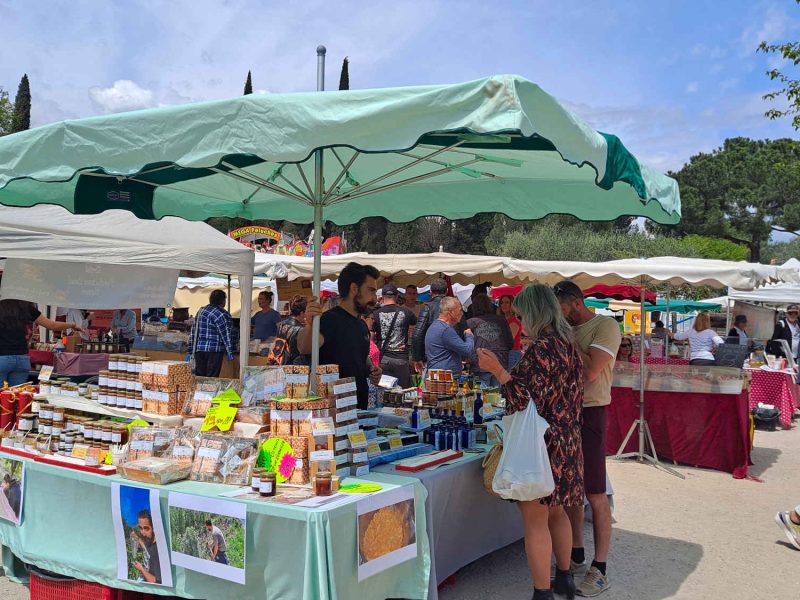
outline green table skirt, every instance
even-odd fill
[[[240,585],[180,567],[172,566],[174,587],[170,588],[118,580],[114,530],[111,511],[111,483],[115,481],[137,486],[159,488],[163,522],[168,530],[168,492],[173,491],[218,498],[218,494],[233,487],[185,481],[165,486],[148,486],[114,476],[104,477],[26,460],[22,525],[18,527],[0,519],[0,542],[5,548],[3,560],[7,575],[15,580],[26,577],[19,560],[57,573],[118,588],[204,600],[252,599],[357,600],[396,598],[427,599],[430,571],[430,555],[425,512],[426,490],[420,483],[407,478],[376,473],[359,480],[380,483],[385,491],[404,485],[415,486],[417,557],[358,583],[357,575],[356,502],[326,510],[248,501],[246,545],[246,585]]]

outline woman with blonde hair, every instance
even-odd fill
[[[712,366],[716,364],[713,351],[718,346],[724,343],[724,339],[719,336],[711,327],[710,313],[706,311],[701,311],[697,316],[691,329],[687,331],[676,333],[674,339],[680,341],[688,340],[690,348],[690,364],[701,366]]]
[[[523,410],[532,402],[539,413],[549,424],[545,438],[556,488],[549,497],[519,503],[525,530],[525,548],[534,583],[534,600],[553,599],[553,592],[573,598],[576,589],[570,567],[572,532],[564,506],[582,506],[584,501],[583,458],[581,440],[581,418],[584,388],[582,359],[572,341],[570,328],[551,289],[545,285],[535,284],[527,287],[517,296],[513,304],[514,310],[520,317],[525,335],[532,340],[519,362],[509,373],[493,353],[485,349],[477,350],[481,369],[492,373],[502,383],[508,415]],[[550,577],[551,554],[556,554],[556,576],[552,589]]]

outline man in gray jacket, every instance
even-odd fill
[[[445,297],[448,288],[447,283],[444,279],[436,279],[431,282],[430,289],[432,298],[420,311],[412,341],[412,359],[416,372],[421,372],[423,366],[426,360],[425,351],[425,337],[429,326],[439,319],[441,299]]]

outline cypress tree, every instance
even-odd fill
[[[29,81],[26,73],[24,74],[20,82],[15,99],[11,125],[11,133],[13,133],[26,130],[30,128],[30,121],[31,99]]]
[[[248,95],[253,93],[251,73],[249,69],[247,76],[246,82],[244,88],[244,95]]]
[[[339,90],[349,90],[349,59],[345,56],[342,66],[341,70],[339,86]]]

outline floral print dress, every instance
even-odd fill
[[[547,506],[581,506],[584,500],[583,459],[581,440],[581,423],[584,386],[582,359],[574,345],[553,335],[545,335],[532,342],[525,351],[521,360],[511,371],[511,379],[503,386],[507,415],[523,410],[533,401],[539,413],[550,425],[545,438],[556,487],[551,495],[539,501]]]

